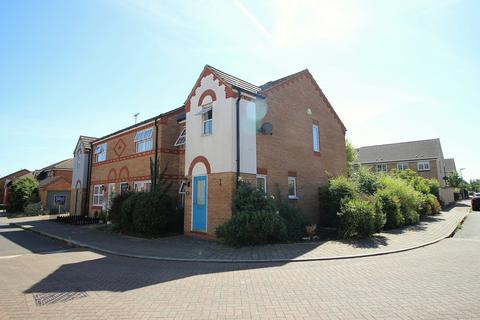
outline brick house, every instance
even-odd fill
[[[22,169],[13,173],[12,173],[0,178],[0,204],[7,205],[8,201],[9,195],[8,187],[17,179],[23,177],[32,173],[28,170],[26,169]]]
[[[151,182],[149,159],[157,156],[160,169],[167,167],[167,178],[174,182],[173,194],[178,200],[179,206],[184,206],[184,233],[214,237],[216,227],[231,217],[231,203],[238,178],[250,181],[269,194],[277,194],[277,189],[285,200],[301,208],[312,222],[319,222],[318,188],[326,183],[329,177],[346,173],[345,127],[308,70],[304,70],[286,77],[257,86],[207,65],[202,71],[186,100],[184,106],[95,140],[91,142],[92,157],[90,161],[88,211],[92,214],[108,207],[109,199],[122,190],[148,190]]]
[[[401,170],[410,169],[415,171],[420,175],[426,178],[433,178],[438,180],[440,184],[440,198],[444,204],[448,204],[454,201],[453,193],[453,189],[447,186],[444,178],[447,174],[447,162],[443,155],[441,144],[439,139],[423,140],[362,147],[358,149],[358,158],[354,165],[362,165],[370,167],[373,170],[379,172],[387,172],[393,169],[397,169]]]
[[[88,211],[90,215],[97,214],[108,209],[112,198],[117,194],[126,191],[149,191],[151,184],[151,174],[150,161],[157,161],[159,170],[166,168],[166,178],[174,182],[171,191],[173,197],[177,197],[177,192],[183,178],[183,146],[178,147],[174,145],[184,126],[184,108],[181,107],[157,116],[92,141],[88,159],[89,163],[82,167],[81,174],[87,174],[89,178],[85,187],[89,190]]]
[[[53,213],[62,212],[68,212],[70,209],[70,203],[73,159],[71,158],[56,163],[39,170],[36,170],[32,173],[39,182],[39,188],[40,202],[46,210]]]

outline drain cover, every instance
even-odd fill
[[[37,306],[43,306],[57,303],[61,303],[70,301],[83,298],[88,297],[88,294],[84,291],[77,291],[73,292],[60,292],[38,293],[33,293],[33,297]]]

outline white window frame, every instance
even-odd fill
[[[397,163],[397,170],[407,170],[408,168],[408,163],[406,162],[399,162],[401,163]]]
[[[134,192],[149,192],[151,189],[151,180],[145,180],[141,181],[134,181],[133,184],[133,188]],[[149,186],[148,190],[146,189],[147,185],[149,185]],[[140,190],[137,190],[138,189]]]
[[[258,180],[261,179],[263,180],[263,190],[266,195],[267,193],[267,175],[261,174],[257,174],[256,177],[256,184],[257,190],[259,186],[258,184]]]
[[[96,162],[99,162],[106,161],[107,157],[107,143],[103,143],[98,145],[97,145],[95,149],[95,156]]]
[[[136,143],[136,153],[139,153],[149,151],[153,149],[153,127],[151,127],[136,132],[134,139],[135,145]]]
[[[213,107],[212,103],[209,103],[203,106],[202,105],[202,109],[199,114],[201,114],[202,118],[202,135],[204,136],[208,136],[212,134],[213,134]],[[209,112],[211,112],[211,118],[209,119],[205,119]],[[209,126],[210,130],[208,133],[205,129],[207,128],[207,123],[211,124]]]
[[[376,171],[379,172],[388,172],[388,169],[387,164],[377,164],[376,167]]]
[[[431,170],[430,166],[430,162],[426,161],[420,161],[418,162],[417,163],[417,170],[420,171],[429,171]]]
[[[320,152],[320,142],[319,129],[319,125],[315,124],[313,124],[312,127],[313,146],[313,151],[316,152]]]
[[[298,199],[297,185],[297,181],[296,177],[292,176],[289,176],[288,179],[287,190],[288,194],[288,198],[291,199]],[[290,190],[290,182],[293,181],[294,185],[293,192],[294,190],[294,194],[293,195],[289,194]]]
[[[122,190],[123,190],[122,186],[125,185],[127,185],[127,190],[124,191],[127,192],[128,192],[128,182],[120,182],[120,186],[119,193],[122,194]]]
[[[174,146],[178,146],[185,145],[186,139],[186,127],[184,127],[178,137],[174,145]]]
[[[179,200],[180,208],[182,208],[183,210],[185,203],[185,196],[186,192],[187,182],[188,181],[182,180],[178,191],[179,196]]]
[[[104,200],[104,196],[102,188],[102,185],[94,185],[93,188],[93,200],[92,202],[93,206],[100,207],[104,206],[103,205]]]

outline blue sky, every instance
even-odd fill
[[[0,105],[1,117],[0,140],[0,177],[21,168],[36,169],[71,156],[79,135],[101,136],[134,123],[132,114],[138,112],[140,121],[182,105],[203,67],[207,63],[250,82],[260,84],[308,68],[346,125],[348,138],[358,146],[440,137],[445,157],[453,157],[466,178],[480,178],[479,120],[480,82],[480,1],[433,0],[417,1],[246,1],[115,1],[111,0],[45,1],[0,1]]]

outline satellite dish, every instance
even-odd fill
[[[271,123],[265,122],[267,123],[263,123],[260,129],[260,132],[265,135],[272,135],[273,129],[273,125]]]

